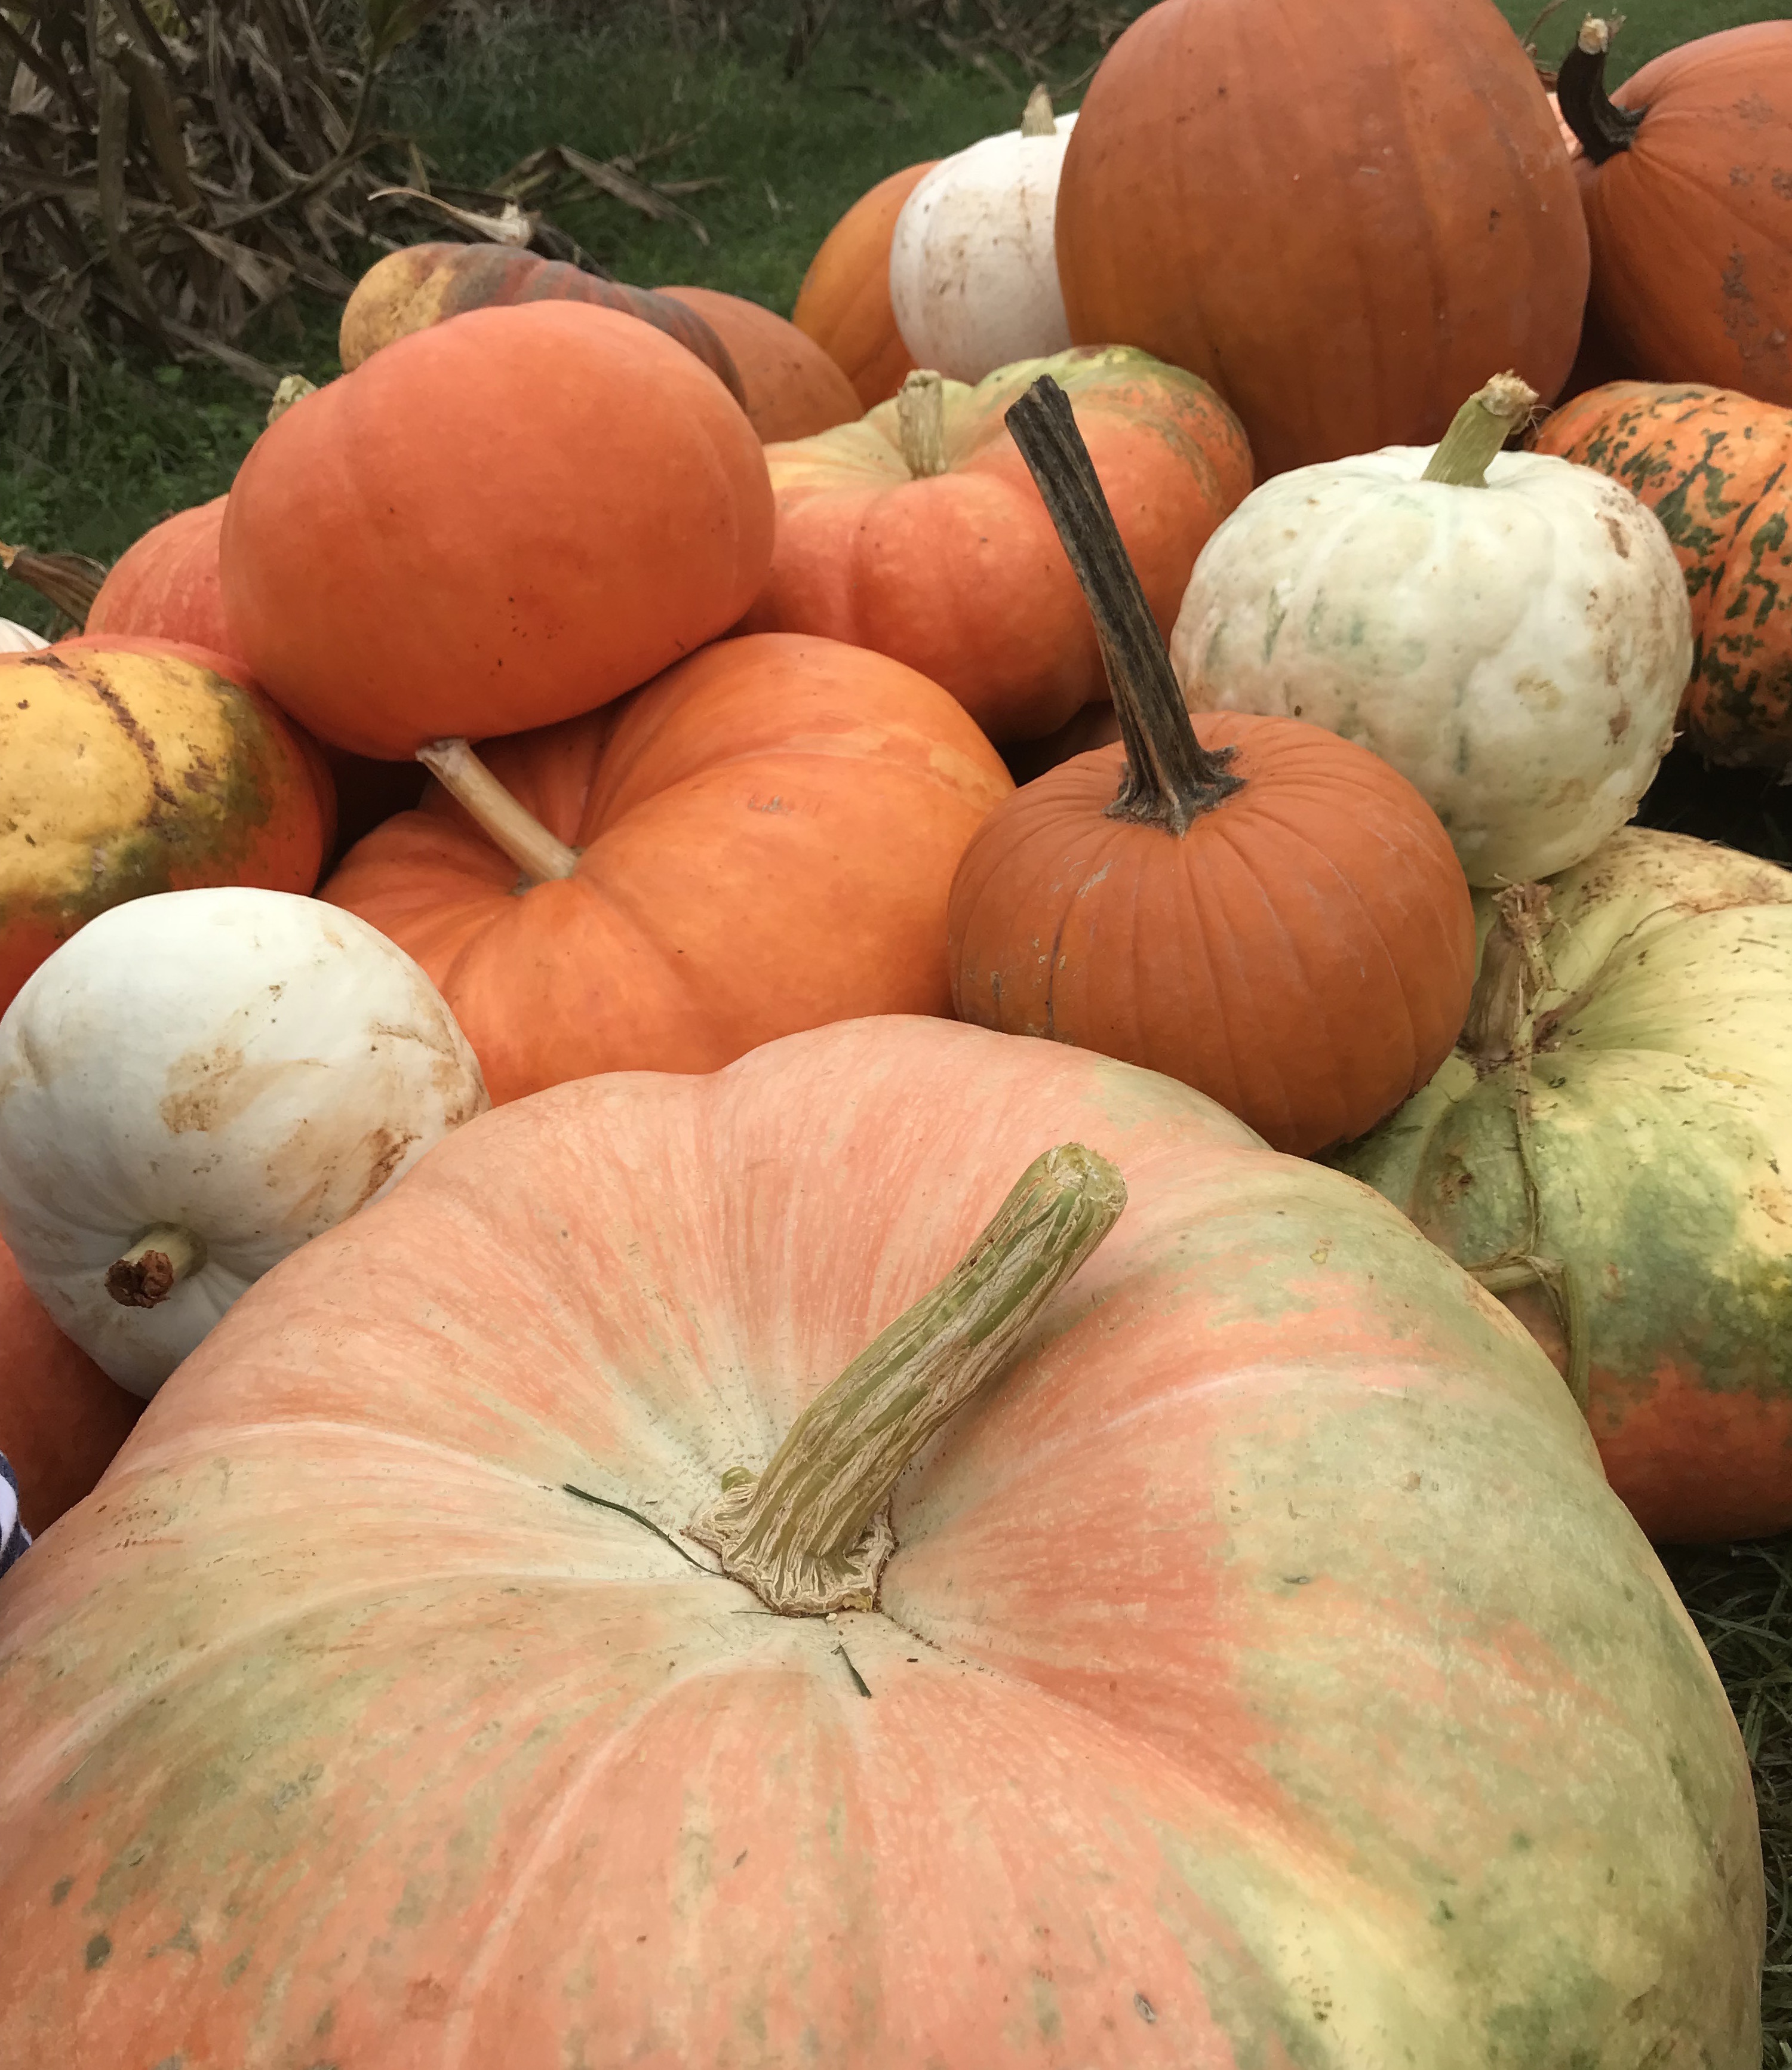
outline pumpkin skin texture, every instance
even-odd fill
[[[1262,485],[1217,531],[1195,566],[1170,644],[1172,664],[1190,706],[1303,718],[1373,749],[1409,779],[1443,822],[1471,886],[1527,881],[1581,861],[1632,816],[1669,746],[1694,647],[1676,558],[1661,525],[1627,489],[1588,468],[1535,453],[1497,454],[1481,487],[1422,479],[1431,448],[1394,448],[1292,471]]]
[[[861,1013],[948,1012],[943,923],[951,876],[978,823],[1013,787],[996,753],[945,692],[896,662],[831,641],[759,635],[723,642],[683,663],[631,701],[542,732],[489,744],[485,759],[503,784],[557,837],[583,853],[574,876],[518,892],[518,869],[438,793],[368,837],[324,887],[323,897],[365,918],[416,958],[441,990],[474,1048],[497,1102],[599,1071],[709,1071],[778,1035]]]
[[[1536,448],[1598,469],[1623,484],[1656,513],[1674,547],[1684,574],[1696,634],[1694,660],[1681,713],[1688,739],[1707,759],[1720,763],[1774,767],[1792,763],[1792,412],[1728,390],[1620,381],[1581,395],[1549,419],[1536,436]]]
[[[1647,1545],[1606,1487],[1566,1391],[1512,1321],[1373,1196],[1323,1169],[1276,1158],[1197,1094],[1097,1058],[901,1018],[825,1028],[759,1051],[718,1077],[587,1079],[482,1119],[432,1156],[390,1200],[309,1246],[248,1295],[149,1412],[101,1491],[6,1577],[0,1655],[0,1891],[16,1952],[0,1979],[0,2049],[8,2059],[261,2064],[337,2063],[546,2064],[1135,2066],[1506,2070],[1515,2027],[1601,2070],[1647,2057],[1753,2070],[1763,1894],[1748,1766],[1719,1683]],[[784,1618],[575,1486],[678,1534],[730,1467],[762,1465],[801,1406],[955,1260],[1027,1159],[1070,1137],[1117,1161],[1131,1200],[1107,1244],[1042,1312],[1004,1381],[901,1481],[878,1611]],[[147,1961],[184,1927],[195,1955]]]
[[[685,301],[591,275],[576,267],[503,244],[436,243],[401,249],[383,258],[362,277],[344,309],[338,341],[344,371],[352,371],[395,339],[473,310],[547,301],[574,302],[627,314],[670,337],[714,373],[736,399],[745,403],[745,390],[730,352],[703,314]]]
[[[1128,348],[1080,349],[1049,359],[1019,362],[971,388],[951,382],[943,387],[946,472],[918,478],[904,457],[898,404],[884,403],[856,425],[767,452],[779,516],[771,576],[745,622],[750,629],[814,632],[890,654],[945,685],[997,743],[1049,734],[1107,690],[1096,639],[1074,575],[1004,418],[1007,407],[1044,371],[1065,387],[1160,627],[1169,628],[1200,547],[1250,487],[1250,456],[1237,419],[1205,383]]]
[[[1581,191],[1593,248],[1590,305],[1630,370],[1652,380],[1720,385],[1779,405],[1792,405],[1792,160],[1785,141],[1792,120],[1792,22],[1777,19],[1726,30],[1669,50],[1638,71],[1611,95],[1618,108],[1643,112],[1629,145],[1599,162],[1581,161]]]
[[[1557,392],[1574,357],[1588,276],[1586,230],[1553,116],[1528,56],[1489,0],[1368,0],[1347,10],[1315,0],[1167,0],[1137,19],[1114,44],[1090,83],[1065,162],[1056,214],[1059,275],[1073,339],[1136,344],[1211,381],[1243,419],[1260,477],[1389,444],[1436,441],[1460,400],[1493,370],[1511,366],[1546,399]]]
[[[1158,827],[1107,816],[1127,760],[1119,743],[1075,756],[1021,788],[978,829],[953,882],[948,918],[954,1010],[962,1018],[1012,1034],[1049,1037],[1165,1073],[1213,1097],[1277,1148],[1304,1155],[1364,1131],[1430,1078],[1460,1032],[1474,970],[1474,937],[1470,895],[1446,833],[1410,784],[1369,751],[1300,722],[1224,713],[1193,715],[1201,749],[1236,751],[1229,768],[1244,788],[1196,820],[1180,840]]]
[[[747,299],[698,287],[674,286],[656,291],[702,315],[723,341],[740,374],[746,413],[763,443],[806,437],[856,418],[861,413],[853,386],[834,361],[808,336],[771,310]]]
[[[970,384],[1018,361],[1058,354],[1072,343],[1057,273],[1053,218],[1059,174],[1076,116],[1058,117],[1050,134],[1028,134],[1023,129],[988,137],[934,166],[904,202],[893,232],[890,262],[890,303],[903,344],[918,364]]]
[[[774,509],[762,448],[744,415],[708,370],[655,330],[613,312],[562,301],[481,310],[398,341],[279,419],[252,449],[231,491],[221,542],[225,603],[239,647],[272,695],[325,741],[358,753],[397,759],[441,737],[482,738],[557,721],[610,701],[736,623],[762,586],[771,557]]]
[[[91,1491],[133,1426],[142,1405],[139,1398],[117,1387],[54,1323],[25,1282],[8,1249],[0,1242],[0,1452],[10,1461],[18,1482],[21,1516],[34,1538]]]
[[[475,1061],[446,1007],[417,965],[371,927],[309,898],[227,887],[167,894],[102,915],[35,973],[0,1023],[0,1233],[51,1318],[121,1386],[149,1397],[248,1285],[301,1244],[379,1196],[445,1135],[488,1104]],[[149,1229],[199,1238],[200,1255],[153,1301],[127,1304],[108,1289],[108,1270]]]
[[[108,572],[88,613],[85,630],[89,636],[145,636],[178,641],[228,655],[235,651],[221,595],[219,567],[219,542],[227,498],[221,496],[206,504],[174,513],[137,539]]]
[[[804,275],[792,313],[792,323],[827,350],[851,381],[865,411],[892,397],[915,364],[902,340],[890,299],[890,253],[895,223],[907,196],[938,162],[930,160],[905,169],[880,182],[849,210],[824,240]]]
[[[102,911],[148,894],[225,882],[308,893],[316,883],[333,816],[309,748],[229,658],[167,641],[104,637],[66,640],[49,649],[0,661],[0,1012],[51,951]]]
[[[1486,1070],[1460,1054],[1374,1135],[1340,1154],[1343,1167],[1384,1192],[1462,1264],[1483,1266],[1518,1244],[1573,1266],[1585,1294],[1589,1422],[1612,1484],[1653,1538],[1695,1541],[1765,1536],[1792,1526],[1792,1094],[1786,1033],[1792,1015],[1792,873],[1732,850],[1652,830],[1628,829],[1549,887],[1554,922],[1541,940],[1552,975],[1516,1045],[1520,1061]],[[1568,1348],[1554,1303],[1534,1284],[1504,1296],[1565,1371]],[[1533,1038],[1528,1136],[1540,1212],[1530,1243],[1513,1107]],[[1480,900],[1483,935],[1493,916]]]

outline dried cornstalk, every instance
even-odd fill
[[[100,350],[148,346],[170,360],[211,357],[272,393],[280,376],[240,345],[248,321],[301,286],[346,298],[368,246],[474,234],[442,218],[417,147],[374,121],[377,83],[383,64],[441,0],[0,0],[0,382],[80,368]],[[528,211],[528,243],[548,256],[600,270],[543,212],[555,194],[594,188],[648,214],[700,225],[665,190],[637,177],[638,155],[601,164],[563,149],[534,153],[491,194],[441,188],[441,198],[489,212]]]

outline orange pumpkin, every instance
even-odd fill
[[[710,1070],[773,1037],[832,1020],[877,1012],[947,1012],[944,907],[953,869],[980,819],[1013,787],[994,751],[946,692],[895,661],[828,640],[766,635],[722,642],[675,668],[634,698],[546,730],[488,745],[489,777],[462,754],[431,765],[459,788],[493,838],[440,794],[367,837],[321,894],[370,921],[414,957],[436,982],[474,1049],[495,1102],[600,1070]]]
[[[230,658],[166,640],[88,636],[35,652],[0,656],[0,1012],[51,951],[98,913],[145,894],[201,886],[242,885],[304,894],[313,890],[333,830],[333,800],[322,760]]]
[[[805,274],[792,314],[792,322],[828,352],[851,380],[863,409],[868,410],[893,396],[914,365],[897,328],[890,294],[890,254],[896,221],[908,196],[939,161],[930,161],[906,168],[881,181],[849,210],[823,241]]]
[[[739,374],[747,414],[763,442],[805,438],[859,416],[861,409],[852,384],[833,358],[804,333],[758,302],[701,287],[673,286],[656,292],[689,307],[706,320],[724,343]]]
[[[971,843],[952,886],[948,921],[954,1005],[960,1017],[1012,1034],[1051,1037],[1166,1073],[1216,1098],[1277,1148],[1307,1155],[1369,1128],[1426,1082],[1450,1053],[1465,1017],[1475,966],[1471,894],[1446,833],[1414,787],[1369,751],[1302,721],[1203,713],[1193,729],[1165,650],[1113,528],[1062,392],[1042,380],[1009,416],[1089,595],[1109,669],[1123,744],[1082,754],[1028,783],[989,816]]]
[[[1656,514],[1674,546],[1685,578],[1696,637],[1693,673],[1680,713],[1684,736],[1698,751],[1716,763],[1769,767],[1792,764],[1792,411],[1729,390],[1618,382],[1585,391],[1551,416],[1536,435],[1536,448],[1600,470],[1622,483]]]
[[[703,315],[690,305],[505,244],[435,243],[400,249],[380,260],[358,284],[340,321],[339,355],[345,371],[351,371],[394,340],[471,310],[547,301],[572,301],[627,313],[671,337],[718,376],[736,399],[745,403],[745,390],[730,354]]]
[[[561,720],[613,699],[737,622],[762,585],[771,558],[774,509],[762,448],[742,411],[711,374],[661,333],[615,312],[563,301],[481,310],[400,339],[280,417],[252,450],[229,496],[222,538],[223,591],[236,644],[270,693],[323,739],[358,753],[399,759],[444,736],[484,737]]]
[[[219,578],[219,545],[227,499],[221,496],[207,503],[176,513],[137,539],[107,575],[88,615],[85,629],[89,635],[165,639],[227,654],[233,652],[232,636],[224,612]]]
[[[22,1520],[35,1536],[90,1491],[133,1427],[143,1405],[141,1399],[115,1385],[55,1324],[26,1285],[8,1247],[0,1242],[0,1452],[10,1462],[18,1482]]]
[[[1202,381],[1127,348],[1082,349],[1001,370],[972,387],[917,374],[901,395],[850,427],[767,451],[779,518],[771,576],[745,623],[750,628],[819,633],[890,654],[945,685],[997,743],[1049,734],[1105,690],[1099,649],[1077,584],[1021,455],[1004,427],[1004,411],[1041,370],[1049,370],[1068,393],[1160,628],[1172,625],[1199,549],[1251,487],[1250,456],[1236,419]]]
[[[1763,1878],[1747,1758],[1722,1690],[1654,1555],[1607,1487],[1569,1393],[1515,1323],[1367,1188],[1270,1152],[1198,1094],[1095,1057],[930,1021],[876,1019],[794,1037],[707,1079],[640,1074],[587,1079],[473,1121],[375,1206],[308,1245],[250,1289],[153,1402],[102,1487],[0,1586],[0,2060],[20,2068],[712,2070],[1287,2070],[1287,2065],[1749,2066],[1758,2062]],[[996,1340],[996,1372],[894,1486],[876,1609],[780,1616],[710,1555],[701,1520],[737,1475],[751,1487],[839,1377],[905,1381],[949,1291],[984,1324],[1016,1175],[1068,1139],[1118,1166],[1126,1204],[1105,1243],[1066,1285],[1057,1270]]]
[[[1092,80],[1065,159],[1055,215],[1060,280],[1074,339],[1135,345],[1210,380],[1242,419],[1261,476],[1394,444],[1434,444],[1490,367],[1512,367],[1545,399],[1557,395],[1574,358],[1589,274],[1586,231],[1556,122],[1530,59],[1490,0],[1291,0],[1266,10],[1255,0],[1167,0],[1140,15],[1114,44]]]
[[[1590,306],[1626,371],[1662,382],[1708,383],[1740,390],[1762,401],[1792,406],[1792,158],[1784,141],[1792,124],[1792,20],[1761,22],[1721,31],[1670,50],[1638,71],[1609,99],[1602,82],[1612,25],[1590,18],[1562,63],[1557,86],[1564,116],[1581,138],[1580,183],[1592,247]]]

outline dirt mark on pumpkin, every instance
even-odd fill
[[[252,1065],[239,1046],[220,1042],[207,1049],[189,1051],[175,1061],[166,1075],[166,1090],[158,1107],[165,1124],[172,1134],[210,1131],[234,1121],[259,1097],[290,1072],[322,1068],[322,1059],[286,1059]]]
[[[153,738],[115,690],[103,683],[90,682],[88,686],[144,760],[153,795],[160,804],[174,809],[179,804],[170,786],[158,749]],[[160,816],[152,811],[151,822]]]

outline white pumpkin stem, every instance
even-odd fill
[[[513,861],[533,883],[570,878],[576,871],[579,853],[558,840],[518,802],[478,757],[465,738],[451,738],[429,743],[417,750],[416,757],[473,820],[487,837]]]
[[[1043,137],[1055,135],[1056,117],[1049,92],[1042,80],[1033,85],[1025,104],[1020,125],[1020,134],[1025,137]]]
[[[1538,400],[1537,392],[1511,371],[1495,376],[1460,407],[1446,433],[1434,451],[1422,478],[1426,481],[1464,487],[1486,487],[1486,469],[1514,432],[1522,428]]]
[[[144,1308],[158,1307],[178,1286],[203,1266],[207,1254],[203,1239],[194,1232],[177,1225],[157,1225],[144,1232],[132,1246],[108,1268],[104,1281],[108,1295],[121,1306]]]
[[[723,1476],[722,1496],[689,1526],[689,1536],[719,1553],[724,1573],[753,1588],[774,1611],[797,1616],[873,1606],[881,1570],[895,1544],[884,1506],[900,1474],[930,1440],[972,1397],[1001,1376],[1038,1312],[1105,1238],[1124,1207],[1127,1191],[1119,1170],[1102,1155],[1072,1143],[1047,1152],[1029,1166],[963,1260],[947,1278],[899,1316],[800,1415],[763,1475],[736,1468]]]
[[[1606,55],[1624,18],[1616,17],[1585,18],[1558,72],[1555,88],[1561,113],[1578,140],[1587,158],[1596,166],[1632,147],[1646,111],[1622,108],[1611,101],[1604,86]]]
[[[1050,375],[1041,375],[1006,412],[1006,423],[1033,477],[1082,591],[1094,623],[1126,751],[1126,769],[1108,816],[1157,825],[1180,838],[1194,821],[1242,787],[1243,779],[1229,771],[1232,748],[1209,752],[1199,744],[1164,642],[1119,532],[1067,396]]]
[[[317,386],[301,374],[289,374],[281,377],[267,413],[266,423],[270,426],[305,396],[317,391]]]
[[[906,377],[897,398],[899,448],[905,464],[916,480],[944,475],[948,466],[945,444],[943,378],[936,370],[916,368]]]

